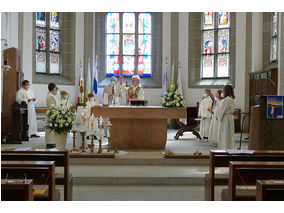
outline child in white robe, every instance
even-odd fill
[[[71,107],[72,106],[69,101],[69,95],[66,91],[62,90],[60,93],[60,100],[59,104],[66,105],[69,107]]]
[[[210,111],[212,115],[211,123],[210,126],[208,139],[211,144],[215,147],[217,147],[219,142],[219,120],[216,119],[216,113],[218,109],[220,106],[222,98],[221,96],[222,92],[222,90],[218,90],[215,94],[215,100],[214,109],[212,106],[212,109]]]
[[[200,127],[200,134],[203,139],[208,139],[209,130],[211,122],[211,116],[210,110],[213,104],[213,101],[211,97],[211,90],[209,89],[205,89],[204,92],[204,97],[201,102],[199,108],[198,117],[201,118]]]
[[[233,115],[235,108],[234,97],[235,99],[233,88],[231,85],[226,85],[223,90],[222,95],[224,98],[221,103],[216,112],[217,120],[219,120],[220,124],[219,129],[219,144],[218,149],[234,149],[234,119]]]

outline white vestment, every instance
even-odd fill
[[[201,118],[200,127],[200,133],[201,137],[208,137],[209,133],[209,130],[211,122],[211,113],[207,110],[210,109],[212,106],[213,101],[212,98],[209,96],[205,98],[201,101],[199,108],[198,116],[202,117]],[[203,118],[206,118],[204,121]]]
[[[103,96],[104,98],[104,94],[108,94],[108,104],[110,105],[114,103],[115,99],[115,98],[119,98],[120,100],[121,96],[121,91],[117,85],[107,85],[104,87]]]
[[[230,97],[227,97],[221,101],[220,106],[217,110],[216,114],[217,118],[220,122],[219,129],[219,144],[218,149],[234,149],[234,119],[233,115],[235,108],[234,100]]]
[[[214,143],[219,143],[219,124],[220,124],[219,120],[216,119],[216,113],[219,107],[220,107],[221,101],[222,100],[217,100],[216,103],[214,110],[214,114],[212,115],[208,138],[209,142]]]
[[[48,144],[56,144],[54,134],[54,132],[49,129],[45,128],[45,143]],[[52,106],[57,106],[58,102],[56,97],[50,92],[48,92],[46,99],[46,103],[48,108],[50,108]],[[47,125],[47,120],[46,123]]]
[[[132,96],[136,96],[132,98],[134,99],[141,100],[144,100],[144,91],[141,85],[139,84],[135,86],[126,87],[123,83],[121,86],[121,91],[126,93],[130,93],[134,95]]]
[[[28,118],[29,132],[29,136],[36,134],[37,134],[37,124],[35,108],[35,101],[31,100],[32,101],[28,102],[28,99],[34,99],[35,97],[31,89],[27,90],[26,90],[23,88],[21,88],[16,94],[16,101],[20,104],[21,102],[25,102],[27,104],[28,110]]]

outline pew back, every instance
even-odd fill
[[[277,162],[273,161],[230,161],[229,166],[229,175],[228,194],[228,198],[231,202],[232,201],[236,200],[236,185],[237,185],[236,181],[237,179],[241,179],[246,185],[256,185],[256,182],[258,178],[264,179],[279,178],[284,178],[284,161]],[[258,193],[257,190],[256,193]]]
[[[215,168],[222,167],[229,167],[229,162],[232,161],[284,161],[284,151],[274,151],[268,150],[264,151],[262,150],[260,151],[256,150],[251,154],[230,154],[225,150],[211,150],[210,153],[209,177],[209,183],[206,190],[206,200],[209,200],[214,201],[214,196],[215,184],[216,180],[215,177]]]
[[[8,178],[11,177],[21,178],[24,176],[29,179],[33,179],[34,184],[41,185],[47,185],[48,187],[48,197],[50,201],[56,200],[55,199],[55,162],[53,161],[1,161],[1,177],[2,179],[6,178],[8,173]]]
[[[64,199],[65,201],[72,200],[72,177],[69,173],[70,168],[69,167],[69,151],[65,149],[34,149],[24,150],[11,149],[7,150],[2,150],[1,152],[1,156],[2,160],[11,161],[16,161],[14,160],[23,161],[27,161],[27,160],[31,161],[35,160],[46,161],[55,161],[55,166],[58,167],[63,167],[64,169],[64,174],[63,178],[56,178],[56,184],[63,184],[64,186]]]

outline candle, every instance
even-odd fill
[[[90,119],[90,130],[93,131],[94,129],[94,116],[93,113]]]

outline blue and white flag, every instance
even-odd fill
[[[94,65],[94,69],[93,80],[93,91],[96,95],[98,92],[98,78],[97,65],[98,57],[97,55],[95,61]]]

